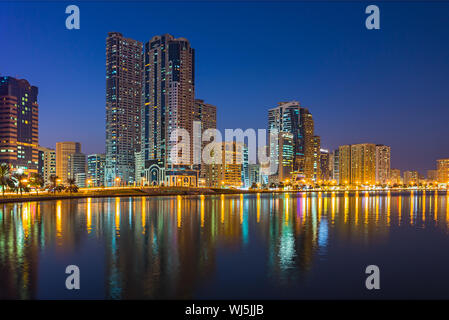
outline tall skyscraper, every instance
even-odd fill
[[[38,105],[37,100],[38,92],[38,88],[30,85],[27,80],[5,76],[0,78],[0,163],[6,163],[10,165],[13,171],[22,171],[26,173],[37,173],[38,169]]]
[[[176,142],[169,142],[172,131],[178,128],[186,129],[192,139],[193,135],[194,105],[194,50],[186,38],[175,38],[171,35],[165,34],[159,36],[155,36],[145,44],[144,53],[144,88],[142,116],[142,163],[152,160],[156,161],[160,167],[171,168],[170,151]],[[190,154],[180,159],[183,165],[192,165],[193,149],[193,144],[190,142]]]
[[[338,151],[339,163],[339,183],[344,185],[349,184],[357,185],[370,184],[374,184],[376,180],[376,145],[367,143],[362,144],[344,145],[339,147]]]
[[[91,154],[87,156],[87,180],[91,181],[91,185],[96,187],[105,185],[104,184],[104,179],[105,167],[106,159],[105,154]]]
[[[320,162],[321,180],[327,181],[331,180],[331,163],[333,166],[333,160],[331,160],[331,155],[327,149],[321,149],[320,152]]]
[[[375,179],[376,183],[387,184],[390,180],[390,166],[391,152],[389,146],[381,145],[376,145],[375,166]]]
[[[38,155],[39,153],[38,162],[38,171],[41,175],[44,181],[45,186],[46,185],[51,183],[50,178],[52,175],[56,175],[56,153],[54,149],[47,148],[40,146],[38,148]]]
[[[312,172],[313,170],[312,180],[315,182],[322,180],[321,167],[321,138],[318,136],[314,136],[313,139],[313,153]]]
[[[141,42],[128,38],[117,32],[109,32],[106,41],[106,158],[105,185],[114,185],[116,179],[120,179],[121,183],[133,183],[135,179],[135,153],[140,151],[141,130],[140,132],[141,120],[142,78],[142,54],[143,46]]]
[[[69,169],[69,165],[68,161],[69,159],[69,155],[76,153],[81,153],[81,144],[78,142],[56,142],[56,176],[60,179],[62,183],[66,183],[68,178]]]
[[[332,161],[331,164],[331,166],[332,180],[336,182],[336,183],[340,183],[340,175],[339,171],[340,171],[339,167],[340,163],[339,156],[339,149],[335,149],[331,156]]]
[[[438,182],[443,183],[449,183],[449,158],[447,159],[441,159],[437,160],[437,166]]]
[[[375,184],[375,164],[376,146],[373,144],[356,144],[351,146],[351,184]]]
[[[292,138],[293,152],[293,160],[292,171],[303,178],[308,181],[316,180],[317,176],[317,172],[313,165],[317,160],[315,156],[316,143],[320,137],[314,136],[314,122],[311,113],[306,109],[300,106],[299,102],[294,101],[288,102],[280,102],[277,107],[270,109],[268,113],[268,130],[270,135],[273,132],[278,132],[279,137],[285,132],[291,134]],[[279,166],[279,153],[281,150],[278,145],[270,145],[270,157],[276,161],[276,165]]]
[[[344,184],[342,185],[350,184],[351,182],[351,146],[349,145],[341,145],[343,146],[339,146],[338,150],[339,170],[339,184]]]
[[[199,99],[195,99],[194,112],[194,121],[197,121],[201,123],[201,134],[203,134],[205,130],[210,129],[216,129],[216,122],[217,124],[216,113],[216,106],[204,102],[204,100]],[[200,177],[201,181],[205,181],[206,177],[206,170],[204,165],[200,165]],[[201,158],[201,164],[202,162],[202,151],[208,143],[207,141],[203,142],[199,136],[197,141],[201,141],[201,150],[198,150],[199,154]],[[195,139],[195,131],[194,133],[193,139]]]

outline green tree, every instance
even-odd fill
[[[9,165],[5,163],[4,163],[0,165],[0,185],[2,188],[2,194],[4,197],[5,188],[10,185],[9,181],[11,178],[11,170]]]
[[[20,173],[15,173],[13,174],[13,178],[15,181],[16,189],[17,193],[20,192],[21,196],[25,190],[26,193],[28,190],[27,184],[28,182],[27,178],[28,178],[26,174]]]
[[[44,180],[42,176],[38,173],[34,173],[31,175],[30,182],[31,186],[32,186],[36,188],[36,192],[38,195],[38,191],[44,184]]]
[[[55,175],[51,175],[49,178],[53,192],[54,193],[56,192],[58,180],[59,180],[59,177]]]
[[[68,186],[67,186],[66,190],[69,191],[70,195],[73,192],[78,192],[78,187],[75,183],[75,179],[71,178],[68,178],[67,181]]]

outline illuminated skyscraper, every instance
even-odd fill
[[[390,162],[391,154],[389,146],[381,145],[376,145],[375,166],[375,179],[376,183],[387,184],[390,180]]]
[[[268,115],[268,126],[269,134],[276,132],[279,134],[283,132],[290,133],[292,137],[293,153],[293,160],[292,171],[308,181],[316,180],[317,173],[314,164],[316,160],[314,155],[317,140],[314,135],[314,124],[312,114],[306,109],[300,106],[299,102],[295,101],[278,103],[278,106],[269,110]],[[270,144],[270,157],[276,161],[276,165],[279,166],[279,146]]]
[[[106,159],[105,182],[108,186],[113,185],[116,179],[120,179],[121,183],[133,183],[135,179],[135,153],[140,151],[140,139],[142,84],[142,43],[132,39],[123,37],[121,33],[115,32],[109,32],[106,41]]]
[[[351,146],[351,184],[375,184],[375,168],[376,146],[373,144],[356,144]]]
[[[342,145],[344,146],[339,146],[338,152],[338,156],[339,166],[338,164],[339,172],[339,184],[350,184],[351,182],[351,146],[349,145]]]
[[[331,155],[327,149],[321,149],[320,152],[320,167],[321,175],[320,179],[326,181],[332,180],[331,179],[331,163],[333,166],[333,160],[331,160]]]
[[[449,183],[449,159],[440,159],[438,160],[437,161],[437,167],[438,181],[441,183]]]
[[[200,131],[202,135],[207,129],[216,129],[216,125],[217,121],[216,114],[217,111],[216,106],[203,102],[205,100],[195,99],[194,112],[194,121],[200,122],[201,127]],[[199,141],[198,147],[201,147],[200,150],[196,150],[201,158],[200,160],[202,164],[202,152],[204,148],[208,143],[207,141],[202,142],[201,137],[196,137],[195,132],[193,138]],[[206,173],[205,166],[201,164],[200,169],[200,177],[201,181],[205,181],[206,177]]]
[[[162,167],[168,168],[172,164],[169,158],[171,149],[177,141],[170,142],[170,135],[174,129],[181,128],[187,130],[191,140],[193,135],[194,105],[194,50],[186,38],[175,38],[171,35],[165,34],[160,36],[155,36],[145,44],[144,53],[144,88],[142,116],[142,161],[144,165],[149,160],[154,160]],[[180,160],[185,165],[192,165],[193,145],[190,142],[190,153]]]
[[[5,76],[0,78],[0,162],[9,164],[13,171],[19,170],[28,173],[34,172],[37,173],[38,169],[38,105],[37,100],[38,92],[38,88],[30,85],[27,80]]]
[[[103,186],[104,184],[105,162],[106,159],[105,154],[91,154],[87,156],[87,180],[91,180],[90,184],[94,186]]]

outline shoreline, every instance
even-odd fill
[[[0,196],[0,203],[9,203],[37,201],[66,200],[92,198],[125,197],[151,197],[174,196],[198,196],[202,195],[206,196],[217,195],[259,194],[278,194],[287,193],[285,194],[300,193],[304,194],[311,193],[333,194],[338,195],[344,194],[355,195],[357,192],[363,194],[370,193],[395,195],[410,194],[411,192],[424,193],[424,192],[433,194],[436,192],[440,195],[449,194],[449,190],[422,189],[414,190],[407,189],[379,190],[374,189],[370,190],[358,190],[354,189],[350,190],[242,190],[232,189],[210,188],[167,187],[163,188],[139,188],[119,189],[113,190],[109,189],[90,191],[83,191],[71,194],[63,193],[49,194],[47,193],[39,195],[31,194],[10,196],[10,195]]]

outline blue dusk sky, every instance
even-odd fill
[[[339,145],[365,142],[391,145],[392,151],[392,166],[403,170],[418,169],[423,173],[435,167],[435,159],[449,156],[449,2],[255,2],[138,2],[100,1],[96,2],[14,1],[0,3],[0,75],[9,75],[27,79],[39,88],[39,140],[41,145],[51,147],[58,141],[80,141],[84,153],[104,152],[105,138],[105,39],[109,31],[117,31],[145,43],[155,35],[166,33],[189,39],[196,52],[196,97],[217,106],[218,128],[267,128],[267,111],[281,101],[297,100],[313,113],[316,134],[321,136],[323,148],[334,149]],[[81,30],[65,29],[65,7],[70,4],[77,4],[81,12]],[[367,30],[365,26],[365,9],[368,4],[376,4],[380,7],[381,30]]]

